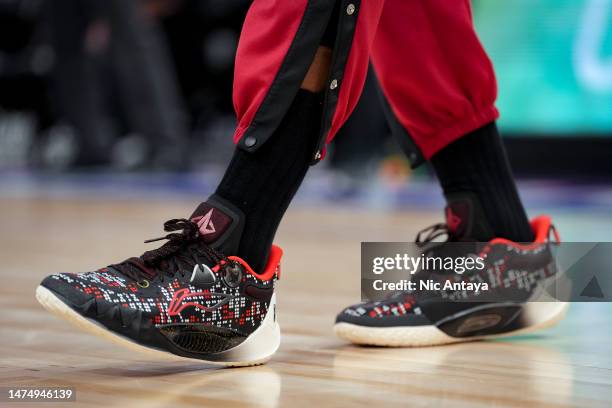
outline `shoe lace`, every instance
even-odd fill
[[[422,248],[423,253],[427,253],[431,251],[436,247],[443,244],[439,242],[432,242],[436,239],[442,236],[447,236],[450,240],[450,233],[447,225],[443,223],[436,223],[419,231],[416,236],[415,242],[418,247]],[[385,297],[385,301],[392,301],[400,299],[406,296],[409,291],[396,291],[390,293]],[[412,279],[417,279],[423,276],[424,272],[421,268],[413,275]]]
[[[422,246],[432,242],[436,239],[442,236],[446,236],[450,241],[451,237],[450,232],[448,226],[444,223],[438,223],[425,228],[418,232],[415,241],[417,245]]]
[[[431,255],[437,253],[445,254],[442,256],[453,256],[454,250],[464,251],[469,248],[466,246],[473,243],[474,246],[467,255],[470,256],[476,256],[482,249],[477,242],[465,241],[461,247],[451,248],[449,244],[460,242],[450,231],[447,224],[443,223],[438,223],[425,228],[417,233],[415,240],[416,245],[421,248],[422,253]],[[442,241],[434,241],[438,238],[443,236],[447,238]],[[422,271],[428,273],[428,271],[419,270],[415,275],[421,274]]]
[[[137,281],[144,279],[154,279],[159,276],[163,282],[165,276],[173,277],[180,272],[183,277],[186,270],[191,271],[195,265],[209,262],[213,264],[234,265],[235,262],[227,258],[224,254],[205,244],[198,239],[200,235],[198,225],[187,219],[172,219],[164,222],[164,231],[170,232],[165,236],[144,241],[146,243],[168,240],[160,247],[146,252],[139,257],[130,258],[119,264],[110,266]]]

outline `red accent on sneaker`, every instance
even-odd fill
[[[450,231],[454,234],[458,229],[462,221],[461,217],[460,217],[453,213],[453,212],[452,208],[448,207],[446,209],[446,222]]]
[[[521,249],[533,249],[549,241],[550,232],[552,232],[555,238],[556,242],[561,242],[561,239],[557,230],[553,227],[551,217],[546,215],[541,215],[531,220],[530,224],[535,236],[534,242],[530,243],[517,243],[504,238],[496,238],[490,241],[489,244],[502,244],[511,245]]]
[[[246,270],[250,274],[261,280],[269,280],[273,278],[276,272],[277,279],[279,278],[280,270],[280,262],[283,252],[281,248],[275,245],[272,245],[268,259],[267,265],[262,273],[258,273],[254,271],[246,261],[241,258],[237,256],[229,256],[228,258],[235,261],[239,262]],[[212,271],[218,272],[222,264],[212,267]]]
[[[197,296],[210,297],[219,295],[212,294],[208,291],[198,292],[191,292],[188,288],[184,288],[179,290],[175,292],[168,306],[168,316],[174,316],[178,315],[185,309],[189,307],[194,307],[206,311],[213,309],[214,308],[209,308],[197,302],[187,302],[183,303],[185,299],[191,298]],[[219,300],[223,301],[224,299]]]
[[[445,211],[446,219],[446,223],[449,229],[449,232],[455,237],[463,238],[468,231],[470,223],[473,222],[473,212],[472,203],[468,200],[456,200],[451,202],[450,202]]]

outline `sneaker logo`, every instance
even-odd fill
[[[495,314],[486,314],[467,318],[459,327],[456,334],[461,335],[473,332],[490,328],[497,325],[503,318],[499,315]]]
[[[454,213],[451,207],[447,207],[446,210],[446,221],[450,231],[452,232],[456,232],[461,224],[463,219]]]
[[[192,221],[197,223],[201,235],[206,235],[215,233],[216,231],[215,227],[212,221],[212,216],[214,209],[210,209],[205,215],[193,218]]]
[[[186,288],[175,291],[173,297],[168,306],[168,316],[177,316],[187,308],[194,307],[205,312],[212,311],[229,302],[234,296],[222,293],[213,293],[207,290],[200,292],[191,292],[189,288]],[[202,304],[204,301],[209,300],[214,297],[221,298],[219,302],[209,307]]]

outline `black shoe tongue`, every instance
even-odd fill
[[[229,256],[237,252],[244,225],[244,216],[242,212],[230,203],[218,196],[213,195],[205,202],[200,203],[199,205],[190,217],[190,220],[198,225],[201,240],[205,243]]]
[[[446,221],[449,231],[452,240],[461,241],[476,241],[485,242],[490,240],[495,237],[486,218],[481,205],[475,194],[471,193],[457,193],[447,195],[447,205],[445,211]]]

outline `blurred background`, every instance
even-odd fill
[[[0,0],[0,194],[108,194],[118,190],[123,195],[195,194],[202,197],[213,189],[231,155],[234,118],[231,98],[234,54],[249,0]],[[473,0],[474,18],[479,34],[496,67],[499,83],[500,126],[528,206],[585,205],[608,209],[612,199],[606,183],[612,175],[612,0]],[[359,106],[330,149],[329,158],[313,169],[300,195],[301,199],[345,200],[379,206],[427,206],[442,199],[426,165],[413,172],[387,127],[374,76],[371,72]]]

